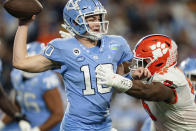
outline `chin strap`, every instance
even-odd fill
[[[83,37],[96,41],[101,39],[101,34],[100,37],[95,36],[90,34],[88,35],[83,35],[79,34],[75,33],[77,34],[73,33],[73,32],[70,28],[70,27],[65,24],[61,24],[61,27],[65,28],[64,29],[68,31],[69,32],[67,32],[60,30],[59,33],[60,34],[62,38],[71,38],[75,36],[76,34],[82,37]]]

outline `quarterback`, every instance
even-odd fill
[[[195,97],[194,94],[194,90],[191,84],[187,80],[184,74],[176,67],[177,61],[177,46],[175,42],[168,37],[160,34],[154,34],[145,37],[140,40],[135,47],[134,52],[134,58],[132,62],[133,64],[130,68],[133,70],[140,68],[140,72],[136,71],[135,70],[134,74],[138,73],[139,75],[131,80],[114,73],[113,70],[101,67],[96,71],[97,75],[98,83],[107,86],[111,86],[134,97],[142,99],[143,106],[151,118],[152,120],[151,127],[151,131],[196,131],[196,105],[194,101]],[[149,77],[143,77],[143,73],[147,73]]]
[[[101,65],[116,71],[119,66],[123,63],[133,58],[133,55],[127,42],[122,36],[106,35],[109,22],[104,19],[107,12],[100,2],[97,0],[69,0],[65,6],[63,14],[66,28],[74,37],[68,38],[56,39],[48,43],[44,53],[41,55],[27,56],[26,49],[26,45],[27,33],[29,24],[33,19],[25,21],[23,20],[19,20],[19,24],[14,43],[13,64],[16,68],[30,72],[40,72],[48,70],[54,67],[59,67],[67,90],[68,106],[61,124],[61,131],[108,131],[113,130],[109,111],[111,98],[113,90],[112,87],[105,87],[97,84],[96,74],[95,72],[99,67]]]

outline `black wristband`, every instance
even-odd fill
[[[18,121],[23,120],[27,121],[25,115],[21,113],[17,112],[14,114],[14,120]]]

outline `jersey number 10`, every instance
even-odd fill
[[[90,73],[89,65],[86,65],[81,67],[81,71],[82,71],[84,75],[85,85],[85,89],[83,90],[83,94],[86,95],[93,95],[95,94],[95,90],[96,89],[92,88],[92,85]],[[97,84],[97,86],[98,92],[102,94],[107,93],[111,91],[112,87],[102,87],[102,85]],[[104,65],[99,65],[95,68],[95,72],[97,70],[99,66],[101,66],[105,68],[109,68],[113,70],[113,65],[111,64],[102,64]]]

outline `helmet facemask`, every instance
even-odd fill
[[[131,62],[131,63],[130,67],[129,67],[131,71],[134,71],[139,68],[142,67],[147,69],[148,67],[152,62],[151,58],[144,58],[134,57]]]
[[[92,40],[97,40],[101,39],[102,35],[107,33],[108,31],[108,27],[109,23],[110,22],[105,20],[105,16],[107,13],[107,12],[98,0],[87,1],[85,0],[79,0],[73,1],[75,0],[70,0],[65,7],[64,12],[64,19],[66,27],[65,28],[73,35],[78,35],[83,37],[88,38]],[[87,17],[93,16],[95,15],[99,15],[100,17],[100,22],[95,22],[87,23],[86,20]],[[99,32],[90,30],[89,25],[90,24],[99,24]]]
[[[105,14],[98,14],[97,15],[99,15],[100,19],[100,22],[86,22],[86,18],[87,18],[95,15],[97,14],[95,14],[91,15],[84,15],[85,22],[81,24],[85,25],[84,26],[86,30],[85,34],[79,36],[82,36],[93,40],[97,40],[101,39],[101,38],[103,34],[107,34],[108,30],[109,21],[105,21]],[[97,30],[100,32],[95,31],[97,32],[95,32],[90,29],[90,25],[99,25],[99,29]]]

